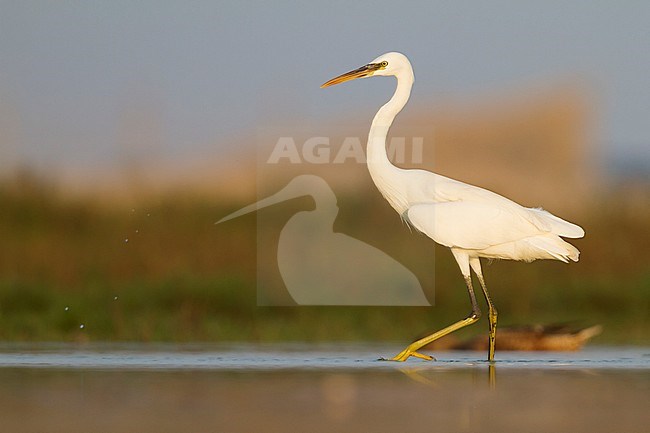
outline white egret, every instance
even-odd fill
[[[375,76],[396,76],[397,88],[391,99],[379,109],[372,122],[367,143],[367,164],[371,177],[381,194],[407,223],[439,244],[450,248],[464,278],[470,298],[472,311],[468,317],[412,343],[391,360],[404,361],[411,356],[429,360],[433,358],[417,351],[433,341],[477,321],[481,315],[473,289],[470,268],[475,272],[488,306],[489,332],[488,360],[493,362],[497,322],[497,311],[490,298],[481,269],[480,258],[520,260],[528,262],[540,259],[553,259],[565,262],[578,261],[579,251],[560,237],[579,238],[585,235],[581,227],[561,219],[542,209],[527,208],[493,192],[423,170],[398,168],[389,161],[386,150],[386,138],[392,122],[408,101],[414,81],[413,69],[407,57],[400,53],[390,52],[357,69],[333,78],[320,87],[326,87],[354,79]]]

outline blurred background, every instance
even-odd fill
[[[416,76],[415,93],[390,132],[396,137],[423,137],[423,168],[493,190],[528,206],[540,206],[584,227],[588,236],[574,242],[582,252],[579,264],[494,262],[484,270],[503,325],[568,322],[581,326],[603,324],[604,330],[597,341],[606,344],[650,344],[650,97],[649,4],[598,2],[407,2],[376,0],[309,5],[299,2],[0,2],[0,339],[8,341],[383,341],[406,340],[464,317],[469,310],[463,281],[449,252],[421,236],[410,234],[373,186],[364,163],[265,167],[265,150],[281,137],[294,137],[299,147],[306,137],[330,137],[333,155],[346,137],[358,137],[364,142],[374,112],[393,93],[393,80],[375,79],[323,90],[318,87],[329,78],[362,65],[386,51],[403,51],[412,61]],[[255,214],[215,226],[220,218],[282,187],[290,176],[299,173],[317,173],[329,182],[338,197],[339,212],[334,229],[385,251],[417,275],[433,307],[258,307],[256,297],[260,262],[271,282],[278,277],[274,256],[258,256]],[[265,209],[265,236],[274,239],[292,214],[315,206],[307,196]],[[461,331],[467,335],[486,332],[480,325]]]

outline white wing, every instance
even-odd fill
[[[470,218],[469,222],[476,223],[478,227],[484,228],[486,226],[480,224],[484,218],[496,224],[497,211],[504,212],[511,215],[499,215],[501,219],[516,218],[511,223],[517,223],[527,222],[534,225],[540,232],[549,232],[560,236],[572,238],[579,238],[584,236],[584,230],[578,226],[553,215],[542,209],[526,208],[513,201],[486,189],[471,185],[429,172],[418,169],[414,175],[418,182],[414,183],[414,191],[423,191],[422,196],[412,195],[411,207],[424,203],[441,204],[451,202],[455,203],[459,202],[485,206],[477,209],[467,209],[467,211],[475,210],[481,212],[482,216],[478,222]],[[461,212],[459,207],[457,212]]]
[[[538,259],[556,259],[566,262],[570,260],[577,261],[580,253],[575,247],[561,239],[558,230],[564,233],[571,233],[577,236],[582,229],[541,210],[524,208],[512,202],[515,206],[502,206],[498,203],[458,201],[454,202],[428,203],[414,205],[405,214],[409,223],[438,243],[451,248],[473,251],[473,255],[481,257],[530,261]]]
[[[493,205],[477,202],[455,201],[457,202],[429,203],[414,205],[407,212],[408,221],[416,228],[430,237],[439,244],[452,248],[480,250],[496,245],[514,241],[543,233],[530,221],[506,209]]]

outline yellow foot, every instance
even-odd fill
[[[414,351],[412,351],[407,348],[394,357],[390,359],[380,358],[380,360],[385,361],[397,361],[402,362],[407,360],[411,356],[425,360],[430,361],[435,359],[434,357],[427,355]]]

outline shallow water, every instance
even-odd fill
[[[351,345],[307,346],[294,344],[276,345],[163,345],[96,344],[90,345],[42,344],[38,345],[0,345],[0,367],[95,369],[136,369],[189,370],[204,369],[217,371],[240,370],[292,370],[313,369],[322,370],[353,369],[372,370],[381,369],[398,370],[406,365],[429,369],[450,368],[486,368],[485,352],[445,351],[437,353],[435,363],[413,359],[406,364],[378,361],[382,357],[388,357],[400,351],[400,347],[361,345]],[[588,349],[581,352],[498,352],[496,357],[498,369],[517,368],[550,369],[650,369],[650,348],[601,348]]]
[[[136,431],[297,432],[365,431],[516,432],[645,432],[650,424],[650,348],[593,348],[577,353],[497,352],[497,362],[490,366],[482,352],[436,352],[437,361],[381,362],[376,358],[394,354],[400,346],[337,345],[323,346],[285,345],[258,346],[242,345],[40,345],[0,345],[0,431],[17,432],[55,431],[68,432]]]

